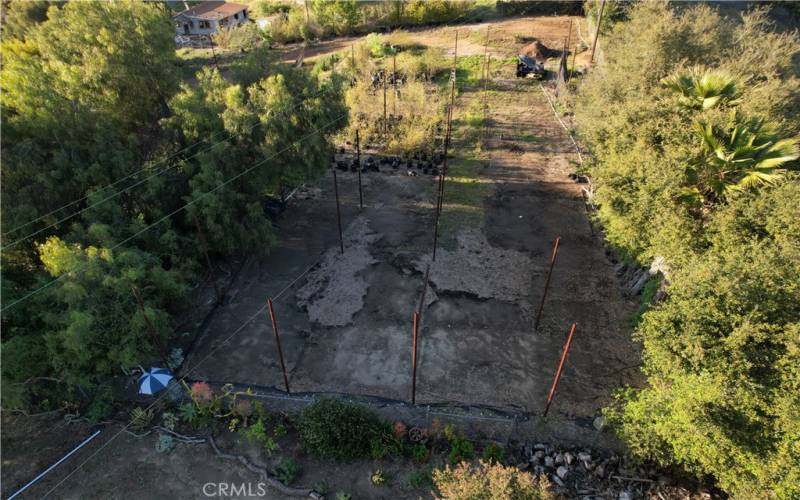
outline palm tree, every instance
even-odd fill
[[[748,119],[740,117],[734,110],[727,125],[719,126],[700,121],[695,123],[695,130],[701,142],[701,152],[689,162],[686,172],[689,186],[682,194],[683,200],[710,204],[723,201],[732,193],[776,182],[784,176],[786,171],[785,166],[800,157],[800,150],[798,138],[779,139],[772,126],[761,119]]]
[[[738,103],[739,92],[737,79],[724,72],[705,68],[695,67],[687,71],[676,73],[663,79],[662,84],[681,96],[682,103],[689,108],[707,110],[721,103],[726,103],[733,106]]]

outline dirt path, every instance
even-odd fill
[[[455,31],[459,30],[459,53],[463,55],[484,54],[484,42],[487,27],[490,27],[490,55],[503,57],[514,54],[520,43],[518,37],[536,37],[552,48],[559,48],[563,45],[571,20],[573,26],[571,38],[576,43],[580,37],[587,38],[587,34],[579,31],[578,25],[583,19],[577,16],[528,16],[488,22],[467,23],[454,27],[417,28],[402,31],[416,42],[430,46],[444,49],[448,54],[452,55]],[[281,59],[285,62],[294,62],[302,53],[306,61],[312,61],[317,58],[347,49],[353,44],[363,41],[366,36],[357,36],[325,40],[304,48],[302,44],[290,44],[278,49]]]

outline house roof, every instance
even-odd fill
[[[226,1],[207,1],[177,14],[173,17],[183,16],[207,20],[217,20],[225,18],[247,9],[246,5],[224,2]]]

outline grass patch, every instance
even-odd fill
[[[450,249],[455,248],[457,235],[463,229],[469,227],[478,228],[483,226],[485,216],[484,199],[489,193],[491,188],[489,183],[481,182],[479,178],[483,163],[480,159],[457,157],[449,160],[448,174],[446,177],[444,205],[440,220],[440,240],[443,246]],[[435,189],[437,184],[431,184],[432,197],[436,196]]]

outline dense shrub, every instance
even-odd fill
[[[360,406],[331,399],[321,399],[303,411],[299,426],[300,436],[305,449],[316,456],[341,462],[346,462],[370,457],[373,451],[372,446],[376,439],[391,439],[392,434],[391,425],[385,422],[372,412]]]
[[[792,498],[798,497],[800,438],[800,216],[798,203],[797,134],[800,129],[800,82],[795,61],[800,48],[797,33],[777,34],[761,10],[726,19],[708,6],[672,7],[666,3],[644,2],[630,8],[628,21],[616,24],[604,43],[604,61],[580,86],[574,114],[580,135],[593,152],[594,197],[607,238],[628,258],[645,262],[662,255],[667,263],[666,299],[642,313],[636,332],[644,345],[644,368],[649,384],[645,389],[622,391],[609,416],[636,456],[666,465],[677,464],[700,476],[712,475],[724,490],[741,498],[767,497]]]
[[[489,464],[481,462],[474,464],[464,462],[454,467],[449,466],[444,469],[434,470],[433,479],[437,492],[437,498],[452,500],[487,500],[504,499],[527,500],[542,500],[556,498],[553,494],[548,491],[548,485],[544,477],[536,479],[529,473],[521,471],[515,467],[507,467],[497,464]]]

